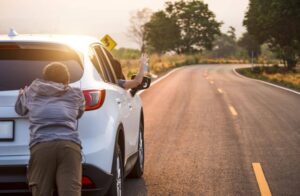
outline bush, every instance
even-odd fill
[[[129,80],[134,74],[135,76],[136,72],[134,72],[130,70],[126,73],[128,74],[126,75]]]
[[[264,67],[264,71],[268,74],[274,74],[279,72],[280,71],[280,67],[276,64],[275,65],[268,67]]]
[[[252,73],[257,74],[261,74],[262,73],[264,68],[259,66],[254,66],[252,69]]]
[[[150,72],[155,74],[159,74],[173,68],[187,65],[206,64],[239,64],[245,61],[234,59],[219,58],[217,59],[209,58],[200,54],[191,54],[187,55],[181,54],[168,54],[162,55],[152,54],[150,57]],[[132,74],[138,72],[139,64],[139,55],[140,55],[137,51],[128,49],[119,49],[113,51],[118,55],[114,57],[120,60],[122,67],[124,75],[130,78]]]
[[[141,55],[141,52],[140,51],[136,49],[124,48],[120,48],[118,49],[114,49],[112,52],[113,56],[118,59],[139,59]]]
[[[259,67],[257,66],[252,69],[250,68],[244,68],[236,69],[237,72],[248,77],[262,80],[277,84],[283,86],[296,90],[300,92],[300,73],[298,73],[286,72],[284,67],[281,67],[277,65],[270,67]],[[267,73],[266,70],[273,71],[278,68],[278,73],[270,74]],[[284,73],[279,73],[281,71]]]

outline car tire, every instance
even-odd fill
[[[139,133],[138,144],[138,157],[134,167],[133,168],[129,175],[129,177],[135,178],[139,178],[143,175],[144,169],[144,136],[144,127],[142,123],[140,123]]]
[[[121,150],[119,144],[116,144],[113,160],[112,171],[113,177],[113,181],[107,195],[112,196],[120,196],[124,195],[124,172],[122,156]]]

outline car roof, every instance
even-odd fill
[[[0,43],[7,42],[28,42],[45,43],[49,43],[62,44],[67,45],[79,51],[85,52],[84,51],[93,43],[97,43],[101,44],[98,39],[94,37],[82,35],[61,35],[53,34],[55,35],[49,34],[17,34],[19,35],[12,36],[4,35],[0,35]]]

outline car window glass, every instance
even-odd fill
[[[116,70],[115,70],[113,65],[114,61],[115,61],[113,57],[110,53],[111,52],[108,52],[103,46],[102,48],[103,54],[105,55],[107,62],[108,65],[115,79],[118,79],[116,74]]]
[[[105,57],[105,60],[106,66],[109,71],[112,75],[115,80],[116,81],[117,81],[117,77],[112,65],[112,61],[110,60],[108,56],[108,52],[102,47],[101,48],[102,52],[104,57]]]
[[[89,51],[89,56],[92,63],[100,76],[105,82],[109,81],[109,79],[105,71],[101,65],[100,67],[100,62],[98,61],[100,61],[97,57],[96,52],[94,47],[91,47]]]
[[[110,66],[114,73],[116,78],[119,79],[123,79],[123,80],[125,79],[120,62],[119,62],[116,60],[114,58],[111,54],[112,53],[108,52],[104,47],[103,50],[106,55],[106,57],[107,57],[110,64]]]
[[[1,69],[0,74],[0,91],[11,90],[16,90],[30,85],[32,81],[38,78],[43,78],[43,68],[48,64],[52,62],[60,62],[66,64],[69,70],[70,74],[70,82],[72,83],[80,80],[83,74],[83,69],[81,61],[77,53],[71,49],[67,47],[57,44],[58,45],[52,44],[49,45],[45,43],[40,44],[36,43],[32,44],[33,43],[7,43],[5,44],[0,44],[0,65]]]
[[[94,47],[95,51],[96,51],[97,56],[100,63],[100,65],[105,72],[108,77],[109,81],[109,82],[114,83],[116,83],[116,80],[111,69],[110,68],[109,64],[100,46],[101,45],[97,45],[95,46]]]

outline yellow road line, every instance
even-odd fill
[[[219,88],[217,89],[220,94],[224,93],[223,92],[222,89]]]
[[[229,110],[230,110],[233,116],[237,116],[238,114],[236,111],[233,106],[229,106]]]
[[[261,194],[261,196],[270,196],[272,195],[269,188],[268,184],[265,177],[261,166],[260,163],[252,163],[252,164],[256,178]]]

